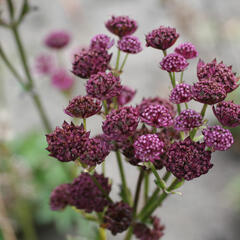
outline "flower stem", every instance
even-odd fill
[[[206,111],[206,110],[208,106],[208,104],[204,104],[202,109],[201,112],[201,116],[204,118]]]
[[[183,77],[184,71],[182,71],[180,77],[180,83],[183,83]]]
[[[124,200],[129,204],[130,204],[131,200],[130,202],[130,197],[128,193],[128,191],[125,175],[122,162],[121,154],[119,150],[119,149],[115,152],[116,154],[116,156],[119,170],[122,183],[122,188]]]
[[[86,132],[87,128],[86,118],[83,118],[83,123],[84,129]]]
[[[145,173],[144,184],[144,200],[145,204],[146,204],[148,200],[149,188],[149,172],[146,171]]]
[[[106,230],[103,228],[99,227],[98,231],[99,233],[99,239],[102,240],[106,240],[107,239],[106,234]]]
[[[163,177],[163,179],[166,183],[171,175],[171,172],[167,171],[166,172]]]
[[[129,54],[127,53],[125,56],[120,68],[119,71],[121,73],[124,67],[127,60]]]
[[[161,178],[157,172],[156,168],[155,167],[152,163],[149,163],[148,165],[151,169],[156,179],[156,183],[158,187],[160,187],[164,192],[166,189],[166,185],[165,183]]]
[[[131,225],[128,230],[124,239],[125,240],[130,240],[132,236],[133,232],[133,228]]]
[[[105,115],[109,114],[108,113],[108,109],[107,102],[108,101],[104,100],[102,102],[104,109]]]
[[[117,72],[119,67],[120,57],[121,52],[119,48],[117,52],[117,57],[116,61],[115,70]]]

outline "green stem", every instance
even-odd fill
[[[180,83],[183,83],[183,76],[184,72],[182,70],[180,77]]]
[[[145,204],[146,204],[148,200],[149,188],[149,172],[146,171],[145,173],[144,184],[144,200]]]
[[[118,150],[114,153],[116,153],[116,156],[119,170],[122,184],[122,188],[123,194],[125,201],[130,204],[130,197],[129,197],[127,185],[124,171],[122,161],[121,154],[119,150]]]
[[[165,183],[161,178],[157,172],[157,171],[155,167],[152,163],[148,163],[150,164],[148,165],[151,169],[156,179],[156,183],[158,187],[159,186],[164,192],[166,189],[166,185]]]
[[[106,230],[103,228],[99,227],[98,231],[99,233],[99,239],[102,240],[107,240],[106,234]]]
[[[144,178],[144,170],[141,168],[138,179],[136,189],[134,200],[133,211],[133,217],[135,218],[137,210],[139,199],[139,197],[140,195],[142,182]]]
[[[163,179],[166,183],[167,182],[171,175],[171,172],[167,171],[166,172],[163,177]]]
[[[167,56],[167,51],[165,50],[161,51],[163,52],[164,57]]]
[[[206,110],[208,106],[208,104],[204,104],[202,109],[201,112],[201,116],[204,118],[206,111]]]
[[[86,132],[87,128],[86,118],[83,118],[83,123],[84,129]]]
[[[115,71],[117,72],[119,67],[120,57],[121,52],[118,48],[117,54],[117,58],[116,60]]]
[[[102,173],[105,177],[105,161],[103,161],[101,165],[102,169]]]
[[[108,107],[107,102],[108,101],[104,100],[102,102],[104,109],[105,115],[109,114],[108,113]]]
[[[185,101],[184,105],[185,103],[185,108],[188,109],[188,105]]]
[[[127,53],[125,56],[120,68],[119,72],[121,73],[124,67],[127,60],[129,54]]]
[[[132,236],[133,232],[133,228],[131,225],[128,230],[124,239],[125,240],[130,240]]]

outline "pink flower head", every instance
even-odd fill
[[[213,61],[209,63],[205,63],[201,60],[200,59],[197,68],[197,73],[199,80],[200,81],[208,79],[210,81],[217,82],[223,85],[224,85],[225,89],[227,93],[231,92],[238,87],[236,74],[232,72],[232,66],[226,66],[223,62],[217,63],[216,59],[213,60]]]
[[[227,129],[225,129],[220,126],[216,125],[217,126],[211,126],[203,130],[202,132],[204,136],[204,140],[207,146],[212,148],[215,152],[215,150],[225,151],[231,147],[234,142],[233,136],[232,136],[231,132]]]
[[[53,59],[51,55],[43,54],[41,55],[40,55],[36,58],[35,63],[35,67],[37,72],[42,75],[48,75],[52,73],[55,68],[54,60]]]
[[[196,127],[198,127],[202,125],[202,116],[198,113],[195,111],[191,109],[186,109],[181,112],[180,115],[175,118],[174,123],[174,128],[179,131],[187,131],[192,129]]]
[[[69,104],[64,111],[67,114],[72,117],[81,118],[87,118],[96,114],[99,112],[100,112],[102,106],[100,101],[89,96],[77,96],[70,101]]]
[[[185,70],[189,64],[185,58],[181,55],[176,53],[171,53],[164,57],[160,63],[161,69],[170,72],[181,72]]]
[[[104,72],[108,69],[110,68],[109,65],[112,55],[110,54],[105,50],[100,50],[95,48],[92,48],[88,49],[82,49],[75,57],[72,67],[72,73],[81,78],[87,79],[88,78],[93,74],[95,74],[99,72]]]
[[[213,111],[219,122],[224,126],[232,127],[236,127],[240,125],[240,105],[235,104],[233,101],[224,101],[217,104],[215,108],[215,106],[213,106]]]
[[[162,127],[167,127],[172,125],[173,123],[173,119],[170,112],[169,111],[165,106],[161,105],[150,105],[149,107],[145,108],[145,109],[140,115],[141,121],[148,124],[148,125],[159,128]]]
[[[51,82],[53,86],[61,90],[67,90],[71,89],[74,84],[75,81],[73,77],[71,77],[65,69],[58,69],[54,71],[51,77]]]
[[[109,99],[114,97],[120,95],[121,90],[122,88],[119,77],[114,76],[112,72],[107,73],[103,72],[99,72],[96,74],[91,75],[88,81],[87,80],[86,88],[87,94],[92,97],[94,97],[101,100]]]
[[[112,33],[120,37],[121,38],[125,36],[133,34],[136,30],[137,30],[138,26],[135,20],[132,19],[127,16],[112,16],[105,24],[106,28]]]
[[[207,80],[203,80],[198,82],[193,85],[192,90],[194,100],[195,100],[202,103],[212,105],[222,101],[225,99],[227,94],[223,84],[220,83]]]
[[[206,174],[214,165],[210,162],[211,158],[211,151],[205,151],[205,147],[206,147],[205,143],[195,142],[188,137],[182,141],[174,142],[171,146],[168,152],[168,159],[164,163],[166,169],[172,173],[176,177],[179,179],[184,179],[188,181],[195,178],[199,177],[203,174]]]
[[[70,41],[70,36],[68,32],[64,31],[54,31],[56,32],[51,32],[45,39],[45,45],[50,48],[56,49],[60,49],[65,47],[66,46],[67,46]]]
[[[114,39],[112,39],[108,36],[104,34],[99,34],[95,36],[91,39],[90,48],[98,49],[102,51],[110,49],[114,44]]]
[[[179,104],[181,103],[188,102],[193,98],[192,91],[192,86],[188,84],[182,83],[177,85],[176,86],[174,89],[172,89],[169,99],[172,103]]]
[[[179,54],[183,56],[186,59],[192,59],[198,56],[198,53],[195,47],[192,43],[187,42],[187,43],[180,44],[178,47],[176,47],[174,51]]]
[[[118,48],[122,51],[126,53],[132,54],[136,54],[142,51],[141,43],[137,37],[133,36],[126,36],[122,38],[118,41]]]
[[[149,47],[149,46],[157,49],[164,50],[165,50],[171,47],[177,40],[179,36],[179,34],[177,33],[175,28],[161,26],[157,29],[154,29],[153,31],[146,35],[146,46]]]
[[[134,143],[135,156],[138,160],[139,159],[144,162],[149,162],[147,161],[153,162],[160,159],[160,155],[163,154],[164,150],[164,142],[160,140],[157,134],[146,134],[148,135],[143,135],[138,138]]]

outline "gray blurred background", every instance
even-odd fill
[[[64,29],[69,31],[72,35],[72,41],[64,55],[63,60],[67,69],[71,70],[71,54],[79,47],[88,45],[90,38],[99,33],[108,33],[103,23],[113,15],[128,15],[138,21],[139,27],[136,33],[144,45],[145,34],[161,25],[176,27],[180,37],[177,44],[186,41],[190,41],[196,46],[200,58],[206,61],[210,61],[216,57],[218,61],[222,60],[228,65],[233,65],[234,72],[239,72],[240,66],[240,1],[232,0],[226,1],[212,0],[86,0],[31,0],[32,4],[37,7],[37,11],[30,14],[26,19],[20,30],[29,56],[29,62],[33,67],[35,57],[41,53],[49,52],[43,45],[43,40],[47,33],[53,30]],[[235,139],[237,144],[234,151],[214,154],[214,168],[206,175],[185,184],[180,190],[184,194],[180,196],[176,195],[170,197],[157,212],[166,226],[164,240],[240,240],[240,213],[238,209],[240,205],[234,192],[237,188],[232,188],[232,183],[240,174],[239,143],[238,135]],[[132,104],[138,103],[143,97],[156,96],[168,97],[170,83],[166,72],[160,71],[159,64],[162,56],[160,51],[144,47],[144,51],[137,55],[129,56],[122,78],[124,83],[137,90],[137,94]],[[40,127],[41,123],[29,97],[23,93],[16,83],[14,78],[0,61],[1,89],[5,96],[3,122],[7,111],[8,122],[11,129],[11,136],[16,136],[36,127]],[[35,76],[35,80],[42,100],[53,126],[60,125],[63,121],[68,119],[62,110],[67,104],[66,99],[55,89],[51,87],[48,78]],[[21,71],[20,65],[16,58],[15,46],[10,33],[0,28],[0,40],[15,66]],[[198,59],[191,61],[189,67],[184,76],[185,81],[191,83],[196,81],[196,67]],[[114,184],[119,183],[118,174],[113,156],[108,161],[107,166],[110,176],[114,178]],[[128,167],[127,177],[132,186],[137,181],[134,167]],[[74,91],[74,95],[84,94],[84,80],[78,79]],[[97,127],[94,119],[90,119],[89,128],[96,130],[102,125],[100,120]],[[208,115],[214,121],[211,110],[208,108]],[[116,195],[118,190],[117,185],[112,193]],[[233,97],[239,98],[239,93]],[[42,239],[48,239],[47,235]],[[198,105],[193,107],[198,109]]]

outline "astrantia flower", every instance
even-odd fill
[[[102,51],[110,49],[114,44],[114,39],[112,39],[108,36],[104,34],[99,34],[95,36],[91,39],[90,48],[98,49],[98,50]]]
[[[125,105],[131,101],[135,95],[136,94],[136,90],[134,90],[130,88],[127,86],[122,86],[122,88],[120,92],[120,95],[118,95],[117,100],[118,104],[121,106]]]
[[[89,96],[77,96],[70,101],[69,104],[64,111],[67,114],[72,117],[81,118],[87,118],[100,112],[102,106],[100,101]]]
[[[176,47],[174,51],[179,54],[183,56],[186,59],[190,59],[194,58],[198,56],[198,53],[195,47],[192,43],[187,42],[187,43],[180,44],[178,47]]]
[[[111,234],[116,235],[118,233],[125,232],[123,231],[127,230],[130,225],[132,221],[133,213],[133,209],[127,204],[122,201],[113,204],[108,207],[108,209],[105,214],[103,220],[103,227],[108,229],[113,233]]]
[[[53,86],[61,90],[67,90],[71,89],[74,83],[74,78],[68,74],[68,72],[64,69],[58,69],[56,70],[55,70],[51,77],[51,82]]]
[[[168,159],[164,163],[166,169],[172,173],[176,177],[179,179],[192,180],[190,179],[196,178],[206,173],[212,168],[213,164],[210,162],[211,158],[211,151],[205,151],[205,143],[193,142],[188,136],[185,140],[173,143],[170,148],[168,152]]]
[[[164,142],[160,140],[157,134],[146,134],[148,135],[143,135],[141,136],[135,141],[134,146],[135,153],[135,157],[145,162],[151,161],[152,162],[159,159],[161,154],[164,152]]]
[[[80,126],[76,126],[72,123],[70,124],[64,121],[63,125],[62,123],[62,128],[58,127],[57,126],[53,133],[46,135],[47,143],[48,141],[48,146],[46,149],[51,153],[48,155],[57,158],[58,160],[63,162],[74,161],[83,153],[85,144],[89,139],[89,132],[85,131],[82,125]]]
[[[165,99],[158,97],[154,97],[156,98],[146,98],[146,99],[144,98],[141,103],[137,106],[139,113],[142,114],[145,110],[145,109],[151,105],[162,105],[166,107],[169,111],[172,117],[174,117],[176,114],[176,112],[174,108],[174,105],[166,99]]]
[[[103,132],[111,138],[115,140],[122,139],[126,138],[132,135],[136,129],[138,125],[139,120],[138,111],[134,108],[130,106],[126,106],[128,107],[122,107],[117,110],[114,110],[106,116],[106,120],[103,123],[103,127],[102,125]]]
[[[134,54],[138,53],[142,51],[141,43],[137,37],[133,36],[126,36],[122,38],[118,41],[118,48],[122,51],[126,53],[133,54]]]
[[[99,73],[91,75],[91,76],[87,82],[86,87],[87,94],[92,97],[94,97],[101,100],[112,98],[119,95],[121,91],[122,88],[119,77],[114,76],[113,73],[109,72],[110,73],[99,72]]]
[[[60,49],[66,46],[70,41],[70,36],[68,32],[64,31],[56,31],[51,33],[46,37],[45,41],[45,45],[50,48],[59,49]]]
[[[226,98],[227,93],[226,92],[223,84],[209,80],[203,80],[198,82],[193,85],[192,90],[194,100],[195,100],[202,103],[212,105],[222,101]]]
[[[196,127],[198,127],[202,125],[202,116],[198,113],[195,111],[191,109],[186,109],[181,112],[180,115],[175,118],[174,123],[174,128],[179,131],[187,131],[192,129]]]
[[[157,128],[171,126],[173,123],[173,119],[169,111],[165,106],[161,105],[150,105],[149,107],[145,108],[145,109],[140,115],[141,121],[148,124],[149,125]]]
[[[106,28],[112,33],[120,37],[121,38],[125,36],[133,34],[137,29],[138,28],[137,24],[135,20],[131,19],[127,16],[112,16],[112,18],[108,20],[105,24]]]
[[[219,122],[224,126],[233,127],[238,127],[236,126],[240,125],[240,105],[235,104],[233,101],[224,101],[219,103],[215,106],[217,107],[213,106],[213,111]]]
[[[58,210],[62,210],[69,204],[70,200],[70,194],[71,184],[61,184],[61,185],[55,188],[52,192],[50,198],[50,204],[51,210],[55,210],[54,211]]]
[[[217,126],[211,126],[203,130],[202,132],[204,136],[204,140],[207,146],[213,148],[211,149],[216,150],[225,151],[231,147],[234,142],[233,136],[232,136],[231,132],[227,129],[225,129],[220,126],[216,125]]]
[[[180,72],[185,70],[189,64],[185,58],[181,55],[176,53],[171,53],[164,57],[160,63],[161,68],[166,71],[171,72]]]
[[[232,71],[232,66],[226,66],[223,62],[217,63],[216,59],[213,60],[213,61],[209,63],[205,63],[201,60],[200,59],[197,68],[197,74],[200,81],[207,79],[211,81],[216,82],[223,84],[227,93],[231,92],[232,91],[237,88],[238,84],[237,83],[237,78],[233,72]]]
[[[94,182],[91,177],[89,173],[81,173],[80,177],[75,178],[72,184],[71,191],[71,200],[70,204],[78,209],[88,212],[96,211],[97,212],[102,212],[104,208],[110,204],[109,200],[106,197],[99,189]],[[108,182],[108,178],[106,178],[101,174],[97,174],[95,171],[94,176],[97,181],[102,187],[105,192],[105,194],[109,194],[111,190],[111,186]]]
[[[77,76],[83,78],[88,78],[93,74],[95,74],[99,72],[105,72],[108,68],[109,70],[109,64],[112,55],[110,54],[105,50],[101,50],[93,48],[89,48],[91,49],[82,49],[75,57],[72,68],[72,72]]]
[[[83,163],[90,166],[95,166],[103,162],[109,153],[109,149],[107,143],[103,141],[99,138],[92,138],[88,140],[84,146],[84,151],[79,158],[80,158],[81,163]]]
[[[169,48],[175,43],[179,36],[179,34],[177,33],[175,28],[161,26],[157,29],[154,29],[153,31],[146,35],[146,46],[148,47],[150,46],[157,49],[164,50],[168,49]]]
[[[188,84],[183,83],[176,85],[176,86],[171,92],[169,99],[172,103],[178,104],[186,102],[188,102],[193,98],[192,91],[192,86]]]
[[[151,222],[153,227],[152,229],[147,226],[146,224],[140,223],[136,223],[134,226],[134,231],[133,229],[134,234],[138,239],[143,240],[159,240],[164,234],[164,232],[165,226],[161,224],[160,219],[157,217],[151,217]]]
[[[40,74],[44,75],[48,75],[52,73],[55,67],[53,59],[51,55],[43,54],[41,55],[36,58],[35,65],[36,71]]]

